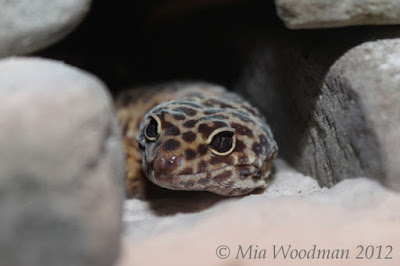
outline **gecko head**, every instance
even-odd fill
[[[137,140],[142,153],[142,167],[145,174],[152,182],[162,187],[175,190],[204,190],[223,195],[244,195],[257,188],[266,186],[269,173],[277,148],[267,125],[257,116],[249,110],[239,109],[244,104],[234,103],[224,103],[214,98],[201,98],[194,97],[185,99],[172,101],[156,106],[147,113],[141,123]]]

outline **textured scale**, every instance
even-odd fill
[[[257,188],[265,188],[268,182],[273,160],[277,152],[277,147],[270,130],[258,110],[253,107],[239,96],[233,93],[228,92],[222,87],[205,83],[171,83],[157,87],[138,89],[123,92],[118,98],[116,104],[118,118],[120,122],[126,154],[126,183],[128,197],[146,198],[147,178],[156,185],[173,190],[189,190],[208,191],[222,195],[234,196],[247,194]]]

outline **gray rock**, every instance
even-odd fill
[[[312,28],[335,27],[358,25],[400,24],[400,1],[396,0],[343,0],[339,1],[325,0],[275,0],[277,12],[280,17],[285,23],[287,27],[295,29],[300,28]]]
[[[371,91],[378,90],[388,97],[396,97],[390,86],[396,87],[396,68],[388,67],[383,75],[382,69],[374,70],[373,59],[386,51],[387,55],[377,62],[383,62],[384,58],[397,58],[395,48],[386,47],[385,42],[376,42],[376,46],[382,45],[386,48],[375,48],[363,55],[359,54],[359,59],[350,59],[349,54],[343,55],[351,49],[363,43],[379,39],[400,38],[399,27],[353,28],[307,31],[272,30],[267,40],[254,39],[255,45],[246,48],[250,56],[235,86],[235,90],[243,94],[265,114],[279,147],[279,156],[302,173],[316,178],[320,185],[330,187],[341,180],[354,177],[365,176],[384,182],[393,188],[397,187],[393,170],[388,170],[388,160],[395,160],[396,156],[394,136],[388,143],[382,132],[388,129],[396,131],[396,127],[399,123],[392,120],[400,116],[393,111],[387,113],[389,121],[385,127],[376,117],[381,116],[377,108],[381,108],[388,99],[374,96]],[[347,59],[350,67],[338,69],[335,63],[340,57],[340,62]],[[356,82],[360,87],[364,90],[352,88]],[[360,61],[370,56],[370,61]],[[356,67],[351,64],[349,60],[354,60]],[[395,103],[390,108],[398,108]],[[390,151],[387,145],[392,145]],[[344,74],[353,78],[347,78]]]
[[[333,129],[331,145],[336,144],[341,148],[341,156],[335,156],[335,160],[341,159],[340,165],[350,167],[350,162],[356,162],[351,157],[358,157],[360,163],[359,167],[365,171],[365,175],[384,180],[390,187],[400,190],[400,47],[400,39],[393,39],[365,43],[351,50],[339,59],[331,68],[322,87],[322,93],[316,103],[316,112],[320,112],[319,119],[315,122],[322,128]],[[321,180],[325,185],[336,181],[334,177]],[[329,134],[326,130],[324,134]]]
[[[93,76],[59,62],[41,59],[17,58],[0,60],[0,219],[0,260],[2,265],[112,265],[119,252],[124,166],[123,151],[110,97],[103,83]]]
[[[26,54],[43,48],[63,38],[75,28],[83,19],[90,7],[91,0],[59,0],[45,1],[41,0],[37,1],[21,0],[0,0],[0,57],[4,57],[14,55]]]

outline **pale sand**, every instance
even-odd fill
[[[365,178],[359,178],[343,181],[331,189],[320,188],[314,179],[300,174],[292,169],[282,160],[277,160],[276,165],[277,170],[274,178],[269,187],[264,193],[238,198],[223,198],[205,193],[197,193],[191,198],[174,198],[155,201],[150,203],[137,200],[130,200],[125,203],[123,220],[126,228],[124,236],[122,254],[118,266],[141,265],[400,265],[400,194],[389,190],[377,183]],[[221,244],[230,248],[230,256],[226,259],[218,259],[216,250]],[[285,260],[281,251],[274,259],[274,244],[276,253],[282,245],[286,250],[289,245],[300,252],[296,258],[296,250],[289,254]],[[318,260],[318,250],[331,251],[330,258],[322,258],[322,252]],[[374,255],[370,260],[364,257],[371,255],[372,246],[365,255],[366,247],[373,245]],[[357,245],[363,245],[362,259],[355,259],[362,249]],[[227,255],[227,249],[221,248],[219,255]],[[393,259],[384,259],[390,251],[390,244],[394,250],[388,255]],[[333,259],[342,256],[342,249],[344,258],[348,255],[347,259]]]

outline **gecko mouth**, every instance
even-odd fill
[[[214,177],[220,185],[225,182],[227,183],[233,179],[237,182],[243,181],[244,182],[248,179],[254,178],[258,179],[261,178],[261,172],[259,167],[252,165],[242,165],[228,166],[210,171],[203,172],[190,174],[175,174],[155,172],[149,165],[147,165],[146,174],[149,180],[156,184],[165,188],[177,190],[186,190],[190,188],[187,186],[193,184],[193,190],[200,190],[212,186],[211,184],[216,182],[211,182]],[[222,181],[220,179],[226,179]]]

